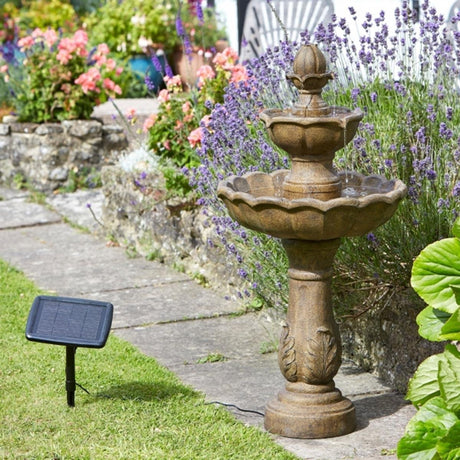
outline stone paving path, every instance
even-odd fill
[[[241,409],[263,412],[264,406],[285,384],[278,368],[276,353],[260,354],[262,343],[271,342],[279,333],[280,327],[255,314],[239,315],[239,306],[216,293],[200,286],[183,274],[176,272],[161,264],[138,258],[129,258],[121,247],[108,247],[86,204],[90,203],[96,215],[100,212],[103,197],[97,192],[81,192],[48,198],[48,207],[29,202],[25,193],[0,188],[0,257],[21,270],[41,288],[60,295],[108,301],[114,304],[113,334],[125,339],[174,372],[186,383],[205,394],[207,400],[236,405]],[[341,437],[317,440],[290,439],[274,436],[275,441],[301,458],[316,460],[362,459],[396,459],[392,452],[414,410],[401,396],[380,382],[376,377],[361,370],[349,362],[344,362],[335,380],[337,387],[355,403],[358,425],[356,432]],[[235,416],[244,423],[263,428],[263,416],[229,407]],[[226,357],[224,361],[199,363],[213,353]],[[68,222],[91,229],[92,233],[83,232]]]

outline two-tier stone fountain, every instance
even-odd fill
[[[260,113],[273,142],[288,153],[292,162],[292,170],[279,170],[269,174],[255,172],[239,177],[233,176],[219,183],[218,195],[224,202],[231,216],[245,227],[280,238],[289,259],[289,302],[286,323],[283,327],[278,354],[279,366],[287,382],[284,390],[268,403],[265,413],[265,426],[268,431],[288,437],[315,438],[338,436],[352,432],[356,427],[355,407],[335,386],[333,379],[341,364],[341,340],[332,310],[330,286],[333,260],[340,243],[340,238],[363,235],[381,225],[391,217],[407,190],[400,180],[389,180],[380,176],[364,176],[355,172],[336,173],[332,164],[335,153],[353,139],[363,115],[362,111],[328,106],[322,99],[321,90],[332,76],[327,70],[325,57],[314,44],[301,47],[294,61],[293,72],[288,77],[300,91],[300,97],[296,105],[288,109],[268,109]]]

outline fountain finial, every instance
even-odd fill
[[[331,109],[322,98],[321,94],[322,89],[333,76],[327,69],[326,58],[316,45],[311,44],[301,46],[294,60],[293,67],[293,73],[286,76],[300,91],[299,101],[295,105],[293,113],[298,116],[311,117],[323,116],[331,113]]]

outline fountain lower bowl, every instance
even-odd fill
[[[326,201],[310,198],[289,200],[282,197],[282,185],[289,170],[279,170],[269,174],[258,172],[249,173],[243,176],[232,176],[220,182],[217,192],[225,204],[231,217],[247,228],[284,239],[323,240],[363,235],[383,224],[393,215],[401,199],[406,195],[407,187],[399,180],[389,180],[381,176],[365,176],[355,172],[339,173],[342,186],[342,196]]]

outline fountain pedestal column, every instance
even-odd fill
[[[335,387],[333,379],[341,365],[341,342],[338,328],[334,318],[331,302],[331,284],[333,259],[340,244],[340,239],[317,241],[284,239],[283,244],[289,258],[289,303],[286,321],[281,337],[278,358],[281,371],[288,382],[284,390],[268,403],[265,413],[265,428],[270,432],[288,437],[309,438],[320,438],[338,436],[352,432],[356,426],[354,406]]]

